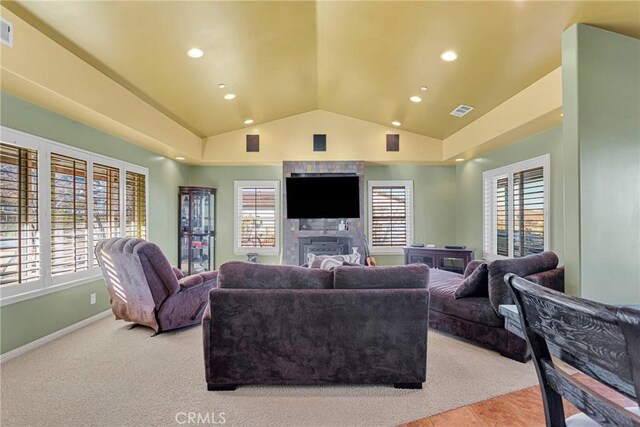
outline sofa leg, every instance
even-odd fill
[[[394,383],[394,388],[399,389],[422,389],[422,383],[418,382],[414,382],[412,383]]]
[[[232,391],[236,390],[237,386],[236,384],[207,384],[207,387],[208,391]]]

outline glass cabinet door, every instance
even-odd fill
[[[180,192],[180,208],[179,212],[180,216],[180,233],[186,233],[190,231],[190,226],[189,222],[190,214],[190,196],[188,192],[184,193]]]
[[[179,242],[179,267],[186,274],[193,274],[211,270],[216,266],[213,259],[215,238],[214,234],[215,189],[191,187],[180,187],[179,196],[179,211],[180,219]]]
[[[179,268],[185,273],[189,274],[189,262],[190,242],[190,238],[188,235],[180,236],[180,253]]]

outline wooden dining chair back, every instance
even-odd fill
[[[534,362],[541,388],[547,427],[562,427],[566,425],[562,397],[572,404],[594,421],[603,426],[627,426],[640,427],[640,417],[636,408],[630,410],[612,401],[593,388],[577,380],[556,365],[550,354],[637,403],[640,395],[640,311],[625,307],[617,307],[570,296],[538,285],[510,273],[505,278],[519,312],[521,322]]]

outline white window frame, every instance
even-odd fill
[[[513,186],[514,174],[522,171],[542,167],[543,171],[544,201],[544,208],[543,212],[544,218],[544,251],[549,250],[551,230],[550,201],[550,186],[551,180],[550,157],[549,153],[541,156],[483,172],[482,188],[483,194],[483,251],[484,259],[491,261],[513,257],[514,251],[514,237],[513,233],[514,219]],[[486,188],[488,179],[491,182],[495,177],[507,175],[508,179],[508,256],[503,256],[490,252],[486,242],[490,239],[495,240],[496,238],[494,231],[493,226],[488,227],[488,223],[495,224],[494,217],[488,220],[486,208],[489,202],[493,207],[493,201],[487,200]],[[490,237],[488,233],[492,233]]]
[[[102,278],[100,268],[93,265],[93,163],[99,163],[120,169],[120,200],[121,236],[125,234],[125,176],[127,170],[145,175],[147,206],[146,212],[147,234],[149,240],[149,202],[149,174],[147,168],[80,149],[55,141],[2,126],[0,126],[0,140],[4,143],[32,149],[37,151],[38,164],[38,200],[40,236],[40,276],[37,280],[21,283],[8,284],[0,286],[0,307],[87,283]],[[87,218],[89,258],[88,262],[89,268],[84,271],[70,273],[52,277],[51,272],[51,225],[50,221],[51,209],[51,178],[50,157],[52,152],[63,155],[87,161],[87,194],[88,214]]]
[[[412,180],[368,180],[368,186],[367,201],[368,231],[369,245],[371,254],[380,255],[400,255],[404,253],[403,247],[390,247],[372,246],[373,237],[372,230],[373,211],[372,213],[372,197],[373,187],[398,186],[403,186],[408,194],[407,201],[407,213],[409,217],[407,223],[406,244],[409,245],[414,241],[414,189]]]
[[[282,219],[281,214],[280,180],[266,180],[264,181],[234,181],[234,254],[239,255],[245,255],[249,253],[257,253],[263,255],[278,255],[280,251],[280,224]],[[275,188],[275,244],[273,248],[257,247],[252,247],[240,246],[239,196],[240,190],[245,187],[260,188]]]

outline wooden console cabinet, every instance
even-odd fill
[[[467,249],[454,249],[438,248],[416,247],[404,247],[405,260],[405,264],[418,263],[422,263],[426,264],[431,268],[437,268],[462,274],[468,264],[474,257],[474,251]]]

